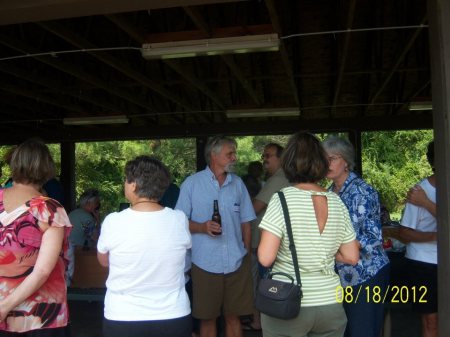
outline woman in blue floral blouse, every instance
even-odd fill
[[[333,181],[330,189],[339,195],[349,211],[352,223],[356,233],[356,238],[359,242],[360,252],[360,260],[356,266],[341,263],[337,263],[337,269],[343,287],[352,286],[355,299],[358,293],[363,294],[358,301],[352,301],[344,304],[348,320],[345,337],[379,337],[383,324],[384,310],[382,302],[373,300],[374,293],[384,294],[389,281],[390,267],[388,258],[382,246],[382,234],[380,216],[380,203],[377,191],[354,172],[354,150],[352,145],[347,139],[331,136],[324,141],[323,145],[328,154],[329,164],[329,171],[327,177]]]

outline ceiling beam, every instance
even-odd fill
[[[283,40],[280,40],[280,48],[279,50],[282,61],[291,87],[291,91],[294,98],[295,104],[301,109],[301,105],[300,100],[298,94],[298,90],[293,73],[293,69],[292,64],[289,58],[289,55],[287,49]],[[275,3],[273,0],[266,0],[266,4],[272,24],[276,33],[280,36],[283,36],[282,31],[280,20],[278,14],[276,10]]]
[[[151,112],[153,111],[150,107],[150,103],[143,98],[123,89],[120,89],[118,84],[111,81],[105,81],[85,71],[83,71],[81,67],[62,61],[59,59],[47,56],[34,56],[33,58],[43,63],[60,71],[71,75],[72,76],[92,84],[97,87],[107,91],[144,109]],[[0,43],[25,54],[38,54],[40,51],[28,45],[23,42],[0,33]]]
[[[304,130],[318,133],[333,132],[343,132],[351,130],[368,131],[378,131],[401,130],[433,128],[432,114],[419,114],[421,115],[399,116],[391,116],[387,124],[385,120],[375,117],[350,118],[342,119],[307,119],[302,118],[293,120],[257,122],[251,122],[251,131],[247,123],[240,122],[211,124],[173,125],[145,127],[140,127],[129,125],[122,125],[118,127],[110,127],[92,126],[88,128],[80,127],[67,127],[47,135],[49,141],[95,141],[169,138],[186,138],[200,136],[208,136],[216,134],[239,135],[247,135],[288,134]],[[15,142],[15,137],[21,138],[19,132],[13,135],[0,133],[0,142],[7,144]],[[29,137],[39,135],[30,134]]]
[[[366,113],[375,102],[386,87],[389,82],[402,62],[409,51],[424,28],[419,26],[410,37],[403,49],[399,55],[396,59],[389,72],[386,76],[376,92],[371,98],[365,112]],[[425,25],[427,21],[427,17],[425,16],[422,21],[421,24]]]
[[[142,0],[124,1],[122,0],[29,0],[25,1],[0,1],[0,25],[14,24],[19,23],[44,21],[57,19],[98,15],[112,14],[116,13],[158,9],[186,6],[208,5],[213,4],[245,1],[247,0]]]
[[[244,27],[240,26],[223,28],[214,30],[210,29],[208,25],[199,12],[195,9],[186,7],[185,9],[186,13],[205,36],[204,38],[231,36],[248,35],[249,33],[256,34],[263,34],[260,32],[264,31],[264,33],[273,32],[272,27],[268,25],[248,26]],[[220,56],[235,77],[257,106],[262,106],[262,101],[257,94],[236,63],[231,55],[222,55]],[[224,35],[226,30],[228,34],[232,35]],[[221,106],[223,106],[222,102]]]
[[[407,113],[404,109],[408,104],[422,92],[431,84],[431,80],[429,79],[428,79],[413,92],[405,101],[405,103],[400,106],[396,109],[394,110],[393,114],[402,114],[402,115]],[[403,114],[402,112],[403,110]]]
[[[138,42],[140,45],[144,43],[145,42],[146,34],[141,30],[134,25],[132,23],[121,16],[117,15],[106,15],[105,17],[108,19],[118,27],[128,34],[131,38]]]
[[[193,22],[197,28],[198,28],[203,32],[209,37],[211,37],[213,32],[211,28],[204,19],[201,13],[199,12],[198,7],[186,6],[184,6],[183,9]]]
[[[210,28],[212,29],[205,28],[206,22],[200,23],[200,19],[197,17],[201,14],[196,14],[195,18],[191,18],[194,24],[199,25],[197,26],[198,30],[181,31],[156,33],[146,34],[144,43],[152,43],[173,42],[217,38],[236,37],[246,35],[256,35],[271,34],[275,32],[271,24],[266,24],[224,27]],[[190,15],[191,11],[185,14]]]
[[[188,111],[193,110],[191,106],[173,94],[168,90],[151,80],[141,72],[134,69],[125,61],[104,52],[92,52],[88,51],[88,53],[99,60],[136,81],[145,87],[170,100]],[[61,25],[54,22],[48,22],[44,23],[38,23],[39,26],[81,49],[96,49],[98,47],[77,34],[74,33]]]
[[[181,76],[197,88],[200,92],[208,97],[216,104],[218,108],[224,110],[225,106],[221,100],[214,92],[210,90],[208,85],[204,82],[200,80],[189,70],[181,65],[180,61],[176,60],[164,60],[164,63]]]
[[[121,29],[125,31],[130,37],[140,44],[145,43],[145,33],[132,24],[124,18],[116,15],[114,16],[111,15],[107,17]],[[179,65],[177,68],[177,70],[173,68],[171,69],[177,72],[184,77],[183,75],[189,73]],[[201,90],[200,88],[200,92],[204,92],[204,88],[208,88],[207,87],[204,83]],[[200,80],[190,82],[195,82],[198,87]],[[188,111],[192,110],[191,106],[186,106],[188,107]],[[193,77],[189,77],[186,79],[194,79]],[[193,118],[195,118],[199,121],[197,115]],[[205,93],[209,92],[209,89],[207,89]],[[169,62],[165,63],[170,66]]]
[[[343,42],[342,52],[340,56],[338,73],[337,78],[335,84],[335,90],[332,103],[333,107],[331,111],[331,116],[335,118],[336,112],[336,106],[339,95],[342,82],[344,75],[345,65],[347,60],[348,48],[350,43],[350,39],[351,33],[346,33],[344,39],[344,44]],[[351,29],[353,25],[353,22],[356,4],[356,0],[351,0],[348,13],[346,25],[346,29]]]
[[[75,90],[67,89],[67,85],[68,84],[53,80],[47,77],[49,76],[44,77],[40,76],[29,71],[23,68],[16,67],[10,63],[0,62],[0,71],[21,79],[41,86],[50,89],[54,95],[62,94],[67,95],[75,98],[92,104],[112,112],[119,112],[118,106],[108,101],[105,101],[86,93],[79,90]]]
[[[18,87],[0,83],[0,90],[16,95],[22,96],[41,102],[55,106],[59,108],[63,108],[64,110],[68,110],[77,113],[84,113],[84,111],[81,107],[71,104],[64,100],[59,99],[54,97],[48,97],[48,96],[36,93],[34,90],[29,90],[22,88],[19,89]]]

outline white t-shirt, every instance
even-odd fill
[[[184,270],[187,250],[191,247],[191,238],[188,226],[188,220],[183,212],[166,208],[160,211],[152,212],[141,212],[129,209],[109,214],[105,219],[102,226],[97,248],[100,253],[109,253],[109,274],[106,284],[107,288],[104,313],[105,318],[112,320],[127,321],[162,320],[182,317],[190,314],[190,305],[188,296],[185,290]]]
[[[420,232],[433,232],[437,231],[437,225],[436,218],[424,208],[407,203],[402,217],[401,224],[402,226],[410,228]],[[437,264],[437,241],[432,242],[411,242],[407,244],[407,248],[405,256],[410,259],[423,262]],[[424,179],[419,184],[425,192],[427,196],[432,202],[436,203],[436,188],[429,183],[428,179]]]

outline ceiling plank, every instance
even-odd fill
[[[6,84],[0,83],[0,90],[11,93],[17,95],[26,97],[38,101],[43,102],[47,104],[53,105],[59,108],[63,108],[65,110],[69,110],[73,112],[80,113],[84,112],[82,108],[78,106],[70,104],[65,101],[53,97],[49,97],[45,95],[39,94],[32,90],[28,90],[23,88],[18,88],[15,86],[8,85]]]
[[[174,60],[164,60],[164,63],[181,76],[196,87],[201,93],[209,97],[220,109],[224,110],[225,106],[219,97],[215,93],[210,90],[208,85],[207,85],[202,81],[197,78],[192,72],[188,70],[180,64],[180,61]]]
[[[149,102],[139,96],[137,96],[130,92],[119,88],[118,84],[111,81],[105,81],[91,74],[72,64],[62,61],[59,59],[46,56],[33,56],[33,58],[43,63],[59,70],[72,76],[92,84],[132,103],[143,108],[148,111],[152,112]],[[14,38],[1,34],[0,35],[0,43],[25,54],[36,54],[40,52],[32,47]]]
[[[232,55],[221,55],[222,60],[223,60],[236,78],[247,93],[252,99],[253,101],[258,107],[262,105],[262,101],[253,88],[250,81],[249,80],[245,78],[245,76],[237,64],[234,60]]]
[[[193,110],[191,106],[177,97],[168,90],[151,80],[140,72],[134,69],[125,61],[103,52],[94,52],[86,51],[91,55],[129,77],[133,79],[145,87],[172,101],[182,107],[188,110]],[[54,22],[47,22],[45,23],[38,23],[39,26],[48,31],[56,35],[77,47],[83,49],[96,49],[98,47],[77,34]]]
[[[12,24],[28,22],[34,22],[66,18],[80,17],[85,16],[110,14],[143,10],[159,9],[186,6],[206,5],[232,2],[247,1],[248,0],[143,0],[135,0],[131,1],[115,0],[23,0],[19,1],[0,1],[0,25]]]
[[[279,50],[282,61],[292,90],[292,94],[294,98],[295,104],[301,109],[301,105],[300,100],[298,94],[298,90],[293,73],[293,69],[284,41],[280,39],[280,48]],[[275,31],[279,36],[283,36],[282,31],[280,20],[275,6],[275,2],[272,0],[266,0],[266,6],[268,10],[271,20],[273,26]]]
[[[251,85],[251,84],[245,77],[243,73],[235,62],[232,56],[228,55],[221,55],[222,60],[225,62],[233,74],[238,80],[244,89],[250,96],[254,102],[258,106],[262,106],[262,100],[258,96]],[[218,37],[218,32],[213,31],[209,27],[205,20],[202,18],[200,13],[192,8],[184,7],[187,14],[198,28],[208,37]],[[232,29],[237,30],[244,30],[238,35],[245,35],[249,33],[257,30],[272,31],[272,28],[268,25],[262,25],[260,26],[254,26],[250,28],[246,27],[231,27]],[[223,108],[223,103],[221,105]]]
[[[336,106],[339,95],[343,77],[344,77],[345,63],[346,65],[348,51],[350,42],[350,38],[351,34],[347,33],[344,38],[344,42],[340,58],[338,74],[335,84],[335,90],[332,103],[333,107],[331,111],[331,116],[334,117],[336,116]],[[346,25],[346,29],[351,29],[353,25],[354,13],[355,15],[356,0],[351,0],[348,13]]]
[[[199,14],[193,18],[191,18],[194,24],[198,24],[201,26],[197,26],[198,30],[188,30],[172,32],[152,33],[146,35],[145,40],[146,43],[152,43],[173,42],[217,38],[236,37],[246,35],[254,35],[273,34],[274,32],[272,25],[268,24],[222,27],[217,27],[205,30],[206,22],[200,23]]]
[[[371,98],[365,112],[366,114],[368,111],[375,102],[386,87],[389,82],[396,71],[403,61],[405,57],[409,51],[424,28],[425,27],[418,27],[410,37],[402,51],[396,59],[393,65],[376,92]],[[422,25],[425,25],[427,21],[426,15],[421,22]]]
[[[413,92],[405,101],[405,103],[400,106],[395,110],[394,110],[393,114],[406,114],[406,110],[402,110],[415,98],[421,93],[431,84],[431,80],[429,79],[428,79]],[[404,111],[403,113],[401,112]]]
[[[109,19],[120,28],[126,32],[132,38],[140,44],[144,43],[145,37],[145,33],[133,25],[123,17],[115,16],[108,16]],[[199,91],[206,93],[211,92],[205,84],[202,85],[199,80],[195,80],[195,78],[187,76],[187,80],[191,79],[196,81],[190,81],[195,85],[199,85],[203,88]],[[183,69],[180,65],[172,67],[172,69],[177,72],[182,76],[188,73],[187,70]],[[164,62],[170,67],[170,62]],[[188,105],[188,110],[192,110]],[[196,118],[197,120],[198,116],[193,117]],[[206,88],[206,91],[203,89]]]
[[[146,35],[143,31],[139,29],[134,25],[130,22],[121,16],[117,15],[106,15],[105,17],[108,19],[118,27],[128,34],[128,35],[140,44],[144,43],[145,41]]]
[[[183,9],[193,22],[195,25],[197,27],[209,37],[211,37],[212,31],[211,27],[208,25],[199,11],[197,7],[188,6],[184,6]]]
[[[47,77],[43,77],[38,75],[34,75],[27,70],[26,69],[17,67],[12,64],[0,63],[0,71],[21,79],[50,89],[56,94],[62,94],[74,97],[75,98],[95,105],[103,108],[109,111],[114,112],[119,112],[117,106],[108,101],[101,100],[97,97],[94,97],[80,90],[75,91],[71,89],[67,89],[67,84],[62,82],[53,80]]]

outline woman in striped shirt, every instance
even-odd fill
[[[334,270],[335,260],[355,265],[360,258],[354,232],[347,209],[337,195],[324,189],[317,183],[327,175],[329,163],[326,154],[319,141],[314,135],[307,133],[297,133],[291,137],[282,156],[282,167],[288,179],[293,185],[282,190],[287,201],[302,283],[303,297],[299,316],[290,320],[282,320],[262,314],[262,326],[265,337],[288,336],[322,336],[339,337],[343,335],[347,320],[341,303],[343,295],[339,277]],[[258,257],[261,264],[267,267],[272,266],[272,272],[283,272],[296,278],[283,213],[278,194],[274,194],[259,227],[262,229],[261,240],[258,250]]]

